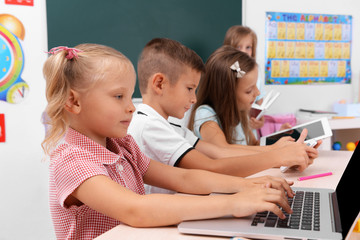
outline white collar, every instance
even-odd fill
[[[142,113],[148,116],[153,117],[159,119],[161,119],[167,122],[168,122],[167,119],[166,119],[158,113],[155,109],[148,105],[143,103],[142,103],[138,105],[136,109],[136,113]]]

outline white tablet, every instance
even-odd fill
[[[315,140],[315,141],[327,138],[332,136],[332,131],[331,129],[327,118],[322,118],[302,124],[293,127],[289,129],[281,130],[283,131],[276,132],[267,136],[261,137],[260,141],[260,145],[269,145],[273,144],[282,137],[286,136],[290,136],[296,140],[300,137],[302,130],[306,128],[308,131],[307,137],[306,137],[305,141],[311,140]]]

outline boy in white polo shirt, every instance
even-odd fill
[[[283,142],[281,146],[265,149],[270,151],[255,152],[230,148],[224,149],[200,140],[189,130],[180,126],[173,126],[167,120],[169,116],[181,119],[185,113],[196,101],[196,89],[200,80],[201,74],[204,70],[204,65],[201,59],[195,52],[176,41],[162,38],[150,40],[143,50],[138,63],[138,73],[139,85],[143,100],[143,104],[139,104],[128,129],[128,133],[133,136],[142,151],[150,158],[172,166],[194,169],[202,169],[220,173],[244,177],[269,168],[273,167],[298,165],[300,171],[304,170],[308,165],[312,163],[312,159],[308,157],[308,153],[317,157],[317,150],[306,146],[303,142],[306,136],[306,130],[297,142]],[[147,186],[146,193],[163,192],[169,192],[166,190]]]

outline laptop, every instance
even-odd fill
[[[292,199],[289,199],[289,203],[293,210],[293,213],[287,216],[284,222],[271,212],[265,212],[259,213],[243,218],[226,217],[214,219],[190,221],[183,222],[178,225],[178,229],[181,233],[203,235],[209,235],[235,237],[237,236],[255,239],[304,239],[308,240],[319,239],[345,239],[359,213],[360,207],[360,200],[358,191],[360,164],[360,143],[356,148],[337,186],[336,190],[315,188],[293,188],[297,195]],[[309,206],[302,206],[302,204],[308,204]]]

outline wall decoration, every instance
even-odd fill
[[[30,6],[34,6],[34,0],[5,0],[5,4],[12,5],[17,5]]]
[[[28,94],[29,90],[29,86],[21,77],[24,65],[24,56],[20,41],[19,39],[23,40],[25,36],[25,29],[22,23],[15,16],[8,14],[0,14],[0,100],[5,101],[9,103],[19,103],[23,101]]]
[[[351,83],[351,51],[352,29],[352,16],[340,15],[318,14],[292,13],[272,12],[266,12],[266,36],[265,47],[266,51],[265,62],[265,84],[310,84],[333,83]]]
[[[5,138],[6,140],[5,135],[6,137],[5,132],[5,116],[4,114],[0,114],[0,142],[5,142]]]

